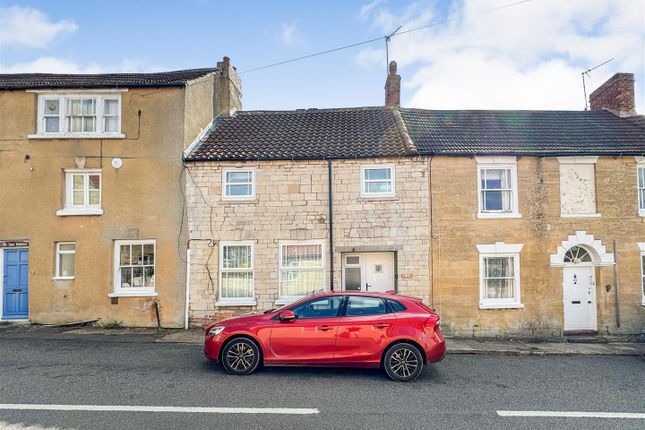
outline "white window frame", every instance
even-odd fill
[[[500,218],[521,218],[519,211],[519,195],[517,173],[517,157],[476,157],[477,167],[477,195],[478,207],[477,218],[481,219]],[[482,186],[481,188],[482,170],[486,169],[498,169],[496,170],[506,169],[510,171],[511,197],[511,211],[483,211]]]
[[[54,277],[51,279],[58,280],[71,280],[75,279],[75,275],[73,276],[62,276],[60,273],[61,268],[60,261],[61,255],[68,255],[73,254],[75,257],[76,251],[76,242],[56,242],[55,247],[55,270]],[[65,250],[61,250],[60,247],[62,245],[68,245],[70,244],[74,245],[74,251]],[[76,260],[74,257],[74,275],[76,272]]]
[[[637,194],[637,203],[638,215],[645,218],[645,199],[641,200],[641,190],[645,190],[645,186],[640,188],[639,178],[640,170],[645,171],[645,157],[636,156],[635,158],[637,163],[637,171],[636,169],[637,176],[636,180]]]
[[[226,168],[222,170],[222,189],[221,193],[223,201],[250,201],[256,199],[256,172],[254,168]],[[227,195],[226,191],[227,182],[227,173],[251,173],[251,195],[247,196],[231,196]]]
[[[488,244],[476,245],[479,252],[479,266],[480,294],[479,309],[514,309],[523,308],[524,306],[521,302],[521,285],[520,262],[520,252],[523,246],[522,244],[506,244],[502,242],[498,242],[494,244]],[[485,258],[507,258],[509,257],[513,258],[514,280],[514,299],[494,299],[486,298],[485,293]]]
[[[598,211],[598,190],[596,184],[596,170],[595,166],[598,160],[598,156],[572,156],[570,157],[559,157],[557,158],[560,164],[579,164],[594,165],[594,197],[596,204],[596,213],[562,213],[562,202],[560,202],[561,211],[560,218],[597,218],[602,216]],[[562,183],[560,183],[560,191],[562,188]],[[561,174],[559,171],[560,177],[561,179]]]
[[[38,97],[37,122],[36,133],[27,135],[29,139],[50,138],[125,138],[126,136],[122,131],[122,119],[123,109],[121,93],[128,90],[103,90],[83,91],[75,90],[46,92],[40,91],[28,91],[37,93]],[[95,99],[96,107],[96,124],[95,131],[91,132],[73,132],[69,131],[67,121],[67,110],[68,100],[79,98],[84,99]],[[45,100],[58,100],[59,106],[59,132],[47,132],[45,128],[45,113],[46,111]],[[107,132],[104,130],[105,126],[104,105],[104,100],[118,100],[118,123],[116,132]]]
[[[115,240],[114,243],[113,268],[113,292],[108,295],[110,297],[154,297],[159,295],[156,291],[157,283],[157,277],[158,273],[156,268],[157,262],[157,255],[156,240],[152,239],[146,239],[142,240]],[[123,245],[148,245],[153,244],[154,261],[155,284],[153,288],[139,287],[133,287],[125,288],[121,287],[120,260],[120,247]]]
[[[645,307],[645,261],[644,263],[645,255],[645,242],[638,243],[640,251],[640,260],[641,266],[640,264],[641,272],[640,281],[642,297],[641,300],[641,305]]]
[[[218,282],[218,299],[215,306],[256,306],[255,271],[255,243],[252,241],[221,241],[219,248],[219,259]],[[222,287],[222,272],[240,272],[245,271],[252,273],[252,297],[248,298],[223,298],[221,295]],[[251,264],[249,269],[233,268],[224,268],[224,248],[228,246],[250,246],[251,252]]]
[[[277,305],[287,305],[301,299],[307,295],[293,296],[284,296],[280,295],[280,285],[281,275],[283,270],[321,270],[323,275],[322,278],[322,290],[326,291],[327,287],[326,278],[327,280],[326,266],[325,241],[321,240],[299,240],[294,241],[280,241],[278,245],[279,249],[278,272],[278,277],[277,281],[278,285],[278,297],[275,303]],[[283,268],[283,247],[288,245],[304,246],[311,245],[320,245],[321,247],[322,267],[313,267]]]
[[[64,201],[64,208],[55,212],[59,216],[97,215],[103,215],[102,202],[102,193],[103,181],[102,174],[100,169],[68,169],[64,171],[65,192]],[[73,205],[73,179],[74,175],[84,175],[84,201],[88,204],[78,205]],[[89,176],[99,175],[99,205],[89,205]]]
[[[360,194],[362,198],[372,198],[395,197],[396,193],[396,173],[394,164],[373,164],[371,165],[362,165],[360,169],[361,178],[360,183],[361,190]],[[389,181],[391,185],[391,191],[385,193],[367,192],[365,185],[369,182],[387,182]],[[367,180],[365,176],[366,171],[371,170],[378,170],[381,169],[390,169],[390,179],[380,180]]]

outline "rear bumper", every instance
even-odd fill
[[[435,331],[433,338],[432,346],[426,350],[427,359],[429,363],[435,363],[439,362],[444,359],[446,351],[446,346],[445,339],[439,331]]]

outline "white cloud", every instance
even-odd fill
[[[307,40],[303,33],[298,29],[299,20],[293,20],[289,22],[284,22],[280,24],[279,28],[275,36],[276,40],[281,44],[286,47],[299,47],[307,45]]]
[[[168,70],[164,67],[151,65],[142,60],[123,59],[120,63],[111,65],[104,65],[93,63],[82,65],[66,59],[57,57],[49,57],[45,56],[32,61],[14,64],[6,66],[0,64],[0,73],[61,73],[82,74],[105,73],[134,72],[150,72],[164,70]]]
[[[9,7],[0,7],[0,45],[9,46],[19,46],[35,48],[45,48],[58,36],[65,33],[72,33],[77,30],[77,26],[73,21],[67,20],[55,22],[50,21],[48,17],[40,11],[33,8],[14,5]]]
[[[359,18],[363,19],[367,19],[373,10],[385,3],[386,3],[386,0],[374,0],[369,3],[362,6],[359,10],[358,14]]]
[[[437,18],[433,11],[433,3],[416,2],[396,14],[386,6],[375,7],[369,12],[372,23],[387,32],[394,25],[404,24],[404,30],[447,19],[446,23],[421,31],[394,37],[390,45],[390,58],[397,60],[403,75],[403,87],[411,93],[404,104],[428,108],[455,108],[582,109],[584,105],[580,72],[615,56],[614,61],[592,73],[587,88],[592,90],[617,71],[635,72],[637,83],[637,109],[644,110],[645,88],[641,83],[645,78],[645,26],[642,2],[627,0],[566,0],[539,0],[487,13],[480,11],[512,3],[508,0],[465,0],[452,4],[447,17]],[[375,46],[361,50],[354,60],[365,67],[383,67],[384,57],[382,47]]]

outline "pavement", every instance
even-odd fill
[[[632,356],[592,355],[567,356],[451,354],[411,383],[392,382],[379,370],[361,369],[268,367],[243,377],[228,375],[218,366],[205,359],[199,344],[201,332],[79,328],[28,327],[6,329],[0,329],[0,428],[23,429],[190,429],[232,428],[239,429],[307,428],[342,429],[439,428],[464,429],[513,428],[586,429],[643,429],[645,425],[645,358]],[[456,352],[459,343],[450,342],[452,346]],[[491,342],[478,342],[489,347]]]
[[[558,342],[530,342],[522,339],[502,340],[454,338],[447,338],[447,354],[472,354],[522,356],[581,355],[617,355],[645,357],[645,343],[610,342],[598,344],[596,339],[591,344],[577,341],[573,343],[562,340]],[[27,336],[39,333],[48,333],[55,338],[63,339],[78,336],[92,336],[98,340],[127,342],[138,341],[169,343],[201,344],[203,340],[203,329],[191,329],[187,330],[177,329],[125,328],[107,329],[100,327],[69,327],[34,325],[22,325],[14,326],[2,325],[0,329],[0,335],[4,332],[11,333],[15,336]]]

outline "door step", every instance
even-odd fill
[[[608,339],[604,337],[599,336],[581,335],[565,335],[566,341],[570,343],[585,343],[600,344],[604,344],[608,343]]]

